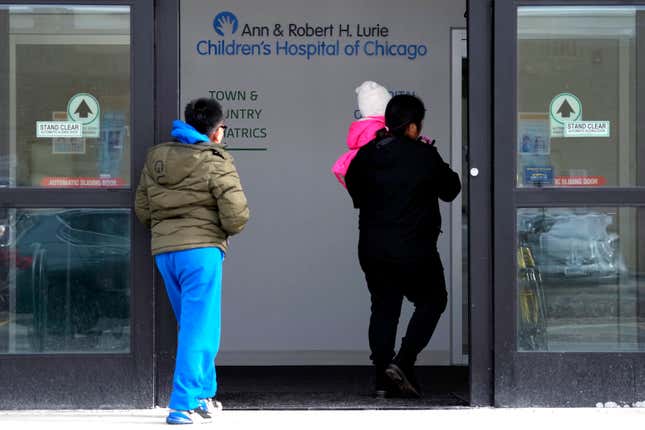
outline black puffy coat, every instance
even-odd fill
[[[454,200],[461,190],[460,178],[443,160],[433,145],[403,137],[389,137],[375,140],[362,147],[350,165],[346,177],[346,183],[355,207],[360,210],[359,226],[360,230],[359,251],[361,258],[404,261],[421,260],[437,256],[437,240],[441,230],[441,218],[438,199],[448,202]]]

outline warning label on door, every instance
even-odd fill
[[[37,138],[51,138],[74,137],[82,137],[83,128],[81,124],[65,121],[37,121],[36,126],[36,130]]]
[[[608,182],[604,176],[557,176],[555,179],[555,186],[571,187],[590,186],[588,187],[599,186],[603,186]]]
[[[100,108],[98,100],[92,95],[88,93],[79,93],[72,96],[68,102],[67,109],[67,114],[68,120],[83,125],[83,132],[82,137],[90,137],[94,138],[99,137],[100,129]]]
[[[564,125],[564,137],[610,137],[610,121],[576,121],[574,122],[566,122]]]

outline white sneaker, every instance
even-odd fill
[[[202,404],[202,409],[204,409],[210,414],[215,414],[221,412],[223,409],[222,403],[214,399],[208,398],[206,399],[199,399]]]
[[[212,418],[209,412],[199,407],[191,411],[186,411],[170,410],[169,414],[166,419],[166,423],[172,425],[198,424],[202,424],[211,422]]]

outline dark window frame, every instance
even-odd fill
[[[156,33],[157,46],[156,51],[156,62],[157,84],[155,89],[156,101],[156,116],[157,124],[155,138],[155,143],[169,139],[173,120],[181,117],[180,106],[180,84],[179,69],[180,63],[179,52],[180,29],[179,25],[180,9],[179,0],[165,0],[156,4],[156,18],[157,22]],[[172,387],[172,378],[175,362],[177,343],[177,324],[160,275],[155,270],[154,285],[154,291],[157,298],[155,302],[155,346],[156,362],[155,385],[155,404],[159,405],[168,404]]]
[[[468,52],[469,74],[468,78],[469,104],[468,111],[469,167],[479,169],[479,176],[469,178],[469,211],[476,215],[477,222],[471,221],[476,217],[470,216],[469,235],[469,344],[470,402],[472,406],[489,406],[493,404],[494,365],[493,286],[493,269],[494,255],[492,251],[493,231],[492,183],[493,177],[493,99],[492,95],[493,81],[493,1],[469,0],[467,4]]]
[[[0,409],[86,408],[109,407],[119,408],[150,407],[154,405],[153,319],[154,297],[152,288],[145,288],[152,283],[152,261],[149,248],[149,234],[143,226],[137,222],[134,213],[134,194],[148,148],[152,143],[155,126],[154,109],[154,0],[105,0],[100,2],[64,0],[9,1],[0,0],[0,5],[58,5],[81,6],[114,5],[131,6],[131,79],[130,88],[131,130],[131,185],[126,189],[45,189],[32,187],[0,188],[0,208],[126,208],[132,210],[131,233],[131,302],[130,313],[131,335],[131,351],[125,354],[90,353],[22,354],[0,355],[0,385],[13,395],[0,397]]]
[[[495,167],[494,182],[494,256],[495,389],[495,406],[559,406],[593,406],[599,401],[612,400],[621,403],[631,403],[638,400],[645,392],[645,353],[635,352],[517,352],[517,272],[516,249],[517,245],[516,210],[527,207],[645,207],[645,187],[579,189],[573,188],[552,188],[536,189],[516,187],[517,73],[517,6],[645,6],[645,1],[591,0],[495,0],[494,52],[502,54],[494,57],[494,163]],[[640,149],[645,135],[640,124],[637,138]],[[639,84],[639,95],[645,85],[645,81]]]

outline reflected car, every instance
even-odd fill
[[[71,209],[67,210],[33,209],[25,210],[15,209],[15,220],[7,227],[12,230],[13,244],[6,249],[12,249],[16,256],[16,281],[16,323],[28,328],[30,349],[36,351],[79,350],[93,349],[105,333],[118,337],[128,332],[130,311],[130,211],[126,209]]]
[[[582,212],[566,209],[552,209],[548,210],[522,210],[519,215],[518,224],[518,234],[521,246],[530,247],[535,258],[537,267],[544,278],[569,281],[582,280],[615,281],[618,276],[628,274],[619,244],[619,236],[609,229],[614,223],[613,217],[607,213],[586,210]]]

